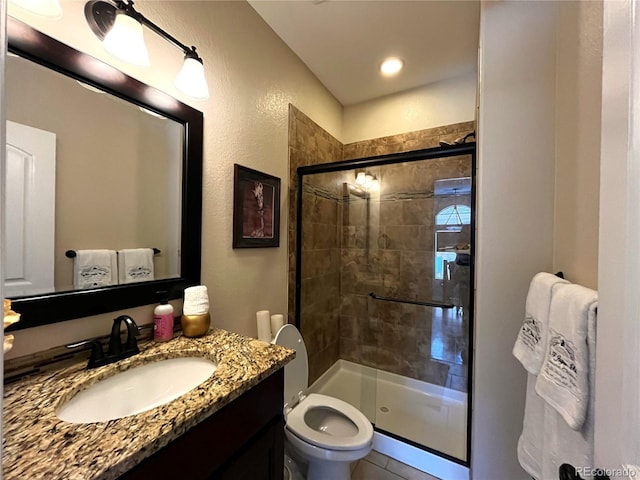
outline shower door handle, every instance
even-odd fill
[[[451,309],[455,307],[455,305],[448,303],[444,303],[440,302],[432,301],[425,302],[407,299],[384,297],[379,296],[372,292],[368,295],[372,298],[376,300],[393,302],[417,305],[431,307],[447,309]]]

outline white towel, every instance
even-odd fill
[[[209,312],[209,300],[207,287],[203,285],[189,287],[184,290],[183,315],[202,315]]]
[[[527,379],[527,384],[522,434],[519,438],[517,448],[517,454],[518,460],[523,469],[533,478],[539,480],[543,478],[542,474],[543,462],[543,448],[545,436],[545,407],[546,403],[535,391],[536,376],[528,372]]]
[[[547,351],[536,384],[536,392],[561,415],[569,426],[575,430],[580,429],[586,419],[591,387],[589,380],[590,376],[590,363],[595,363],[595,348],[590,348],[589,342],[596,339],[588,340],[589,329],[595,327],[597,302],[597,292],[579,285],[569,284],[555,291],[551,303],[547,341]]]
[[[154,263],[153,259],[154,255],[153,249],[149,248],[140,248],[136,249],[124,249],[118,251],[118,275],[120,284],[124,284],[154,280]]]
[[[568,284],[569,282],[553,274],[542,272],[535,275],[531,281],[525,305],[525,318],[513,348],[513,354],[530,374],[537,375],[543,362],[546,349],[546,339],[552,293],[561,285]]]
[[[575,466],[594,467],[594,422],[595,408],[593,388],[590,388],[586,417],[580,429],[576,430],[569,427],[561,415],[550,405],[545,402],[544,430],[546,434],[542,449],[542,478],[557,478],[558,469],[564,462]],[[596,315],[588,315],[587,336],[587,346],[589,350],[589,385],[595,385],[596,360],[595,356],[596,334]]]
[[[115,250],[98,249],[100,250],[78,250],[74,259],[74,288],[78,289],[82,289],[114,285],[118,283],[118,277],[117,258]]]

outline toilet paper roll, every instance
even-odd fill
[[[280,314],[275,314],[270,316],[271,324],[271,332],[272,336],[275,336],[280,329],[284,324],[284,315]]]
[[[271,335],[270,312],[267,310],[263,310],[256,313],[257,325],[258,339],[267,342],[271,342]]]

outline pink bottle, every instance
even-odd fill
[[[174,318],[173,315],[174,310],[166,298],[163,298],[158,306],[155,307],[154,312],[154,341],[159,342],[163,342],[172,339],[173,335]]]

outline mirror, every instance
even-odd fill
[[[7,131],[7,162],[5,295],[13,300],[13,308],[23,316],[12,330],[83,317],[157,302],[157,291],[167,291],[170,298],[181,298],[184,287],[200,283],[203,118],[202,113],[92,57],[77,51],[37,31],[17,20],[8,18],[9,56],[6,63]],[[117,275],[115,267],[108,286],[88,286],[79,281],[74,266],[76,250],[103,249],[114,250],[146,248],[153,274],[140,281],[133,275]],[[120,261],[128,257],[120,252]]]

